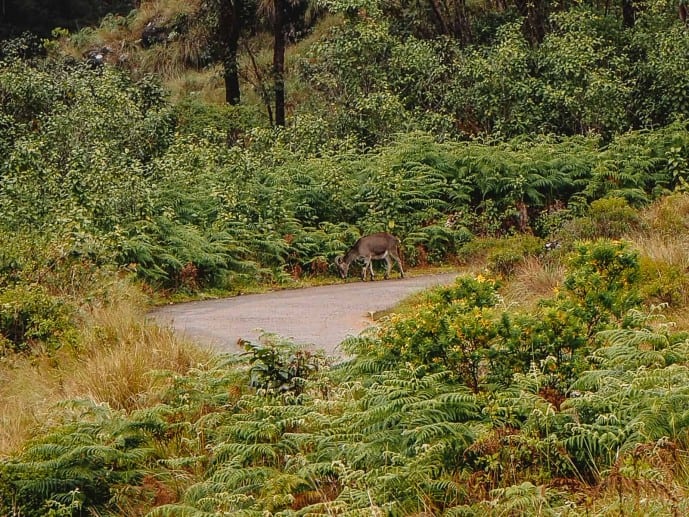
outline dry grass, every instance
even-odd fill
[[[113,52],[105,57],[108,62],[129,68],[132,73],[137,74],[155,73],[165,79],[177,77],[186,73],[188,69],[198,68],[205,58],[208,45],[208,33],[206,24],[196,16],[202,5],[201,0],[156,0],[142,2],[140,6],[128,17],[116,16],[105,17],[97,28],[80,32],[62,41],[62,52],[78,59],[89,49],[107,47]],[[168,26],[186,17],[189,19],[188,32],[149,49],[142,48],[139,43],[143,30],[150,21],[162,26]]]
[[[170,330],[157,327],[145,322],[142,312],[121,306],[114,310],[107,308],[94,310],[85,337],[85,351],[73,359],[73,372],[63,379],[63,391],[68,398],[86,397],[98,402],[105,402],[114,408],[129,410],[146,406],[155,395],[156,379],[152,372],[159,370],[167,370],[182,373],[208,359],[206,353],[174,336]]]
[[[222,77],[222,73],[219,67],[215,67],[199,71],[188,71],[182,75],[177,76],[168,80],[166,85],[171,95],[171,102],[176,103],[189,96],[190,94],[201,101],[209,104],[222,105],[225,101],[224,83]]]
[[[689,268],[689,255],[687,252],[689,249],[689,235],[684,234],[680,234],[673,236],[668,236],[656,233],[648,234],[633,235],[631,239],[641,256],[646,257],[654,262],[663,263],[672,266],[676,266],[685,269]]]
[[[669,236],[681,234],[689,235],[689,195],[681,193],[677,193],[663,198],[652,205],[642,213],[642,220],[655,233],[660,233]]]
[[[157,19],[168,20],[180,15],[192,15],[199,11],[203,0],[143,0],[140,4],[137,10],[136,15],[131,25],[133,31],[141,31],[150,20]]]
[[[210,359],[210,353],[176,337],[168,330],[159,328],[147,323],[144,318],[144,308],[135,290],[122,284],[117,284],[106,306],[88,308],[82,331],[82,343],[79,350],[65,350],[52,357],[20,357],[0,364],[0,458],[18,450],[37,428],[51,421],[52,410],[59,401],[78,398],[88,398],[100,403],[106,403],[114,408],[128,410],[144,407],[155,402],[161,382],[152,372],[165,370],[182,373]]]
[[[165,78],[169,78],[178,77],[184,73],[187,67],[183,50],[179,44],[171,44],[169,45],[161,45],[148,49],[139,51],[135,59],[138,68]]]
[[[508,305],[514,304],[526,307],[532,306],[540,299],[552,296],[555,291],[562,283],[565,273],[565,266],[558,261],[553,261],[537,257],[530,256],[525,258],[523,262],[518,266],[513,279],[503,290],[503,294]]]
[[[29,436],[31,430],[44,421],[47,415],[47,407],[58,400],[56,394],[60,389],[59,379],[54,369],[47,361],[23,358],[16,358],[3,362],[0,366],[0,458],[14,451],[18,450]]]
[[[662,262],[672,266],[685,268],[689,267],[689,256],[687,252],[689,248],[689,194],[673,194],[657,201],[641,213],[644,230],[632,233],[627,237],[634,242],[641,255],[655,262]]]

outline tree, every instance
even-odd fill
[[[212,0],[204,5],[206,19],[210,28],[211,39],[214,50],[214,58],[223,65],[223,76],[225,87],[225,99],[228,104],[235,105],[239,104],[241,97],[239,77],[239,65],[238,61],[239,45],[242,32],[251,26],[251,18],[255,11],[255,3],[251,0]]]
[[[517,10],[524,19],[524,32],[526,37],[535,45],[542,42],[548,30],[549,4],[546,0],[516,0],[515,3]]]
[[[275,124],[279,126],[285,126],[285,54],[288,38],[294,38],[301,27],[305,25],[305,17],[309,4],[308,0],[261,0],[260,8],[272,29],[274,43],[273,54],[273,74],[275,101]]]
[[[634,4],[633,0],[622,0],[622,5],[623,27],[630,28],[634,27],[635,21],[635,11]]]
[[[273,65],[274,90],[275,94],[275,122],[277,126],[285,126],[285,94],[284,71],[284,64],[286,44],[286,36],[285,32],[286,20],[290,4],[290,0],[273,0],[274,4],[273,32],[274,38]]]
[[[221,57],[223,65],[223,75],[225,86],[225,98],[227,103],[233,105],[239,104],[240,100],[240,90],[237,59],[239,42],[240,35],[243,23],[242,17],[244,4],[244,0],[221,0],[219,7],[219,39],[222,46]]]

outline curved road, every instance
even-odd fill
[[[238,339],[257,340],[262,331],[274,333],[293,339],[296,343],[310,345],[315,349],[324,349],[328,355],[342,355],[338,346],[346,337],[357,334],[373,323],[371,316],[376,312],[391,308],[404,298],[428,287],[452,283],[457,272],[372,282],[356,282],[241,296],[223,299],[184,303],[157,308],[150,314],[159,324],[168,325],[203,344],[207,344],[223,352],[242,352],[237,343]]]

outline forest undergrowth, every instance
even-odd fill
[[[56,27],[53,38],[20,37],[0,43],[0,514],[9,516],[444,515],[684,515],[688,513],[689,390],[689,73],[685,62],[689,41],[678,6],[667,1],[565,4],[509,2],[448,3],[439,11],[422,1],[398,10],[383,2],[326,1],[311,9],[296,1],[287,33],[286,124],[276,123],[271,14],[248,2],[236,62],[217,47],[219,7],[239,3],[140,1],[129,15],[107,15],[98,26],[70,32]],[[399,236],[406,268],[451,267],[463,272],[455,284],[420,294],[381,318],[367,333],[344,342],[351,359],[338,362],[272,335],[244,344],[244,355],[216,355],[151,324],[144,316],[152,301],[214,296],[335,281],[334,259],[362,236],[379,230]],[[239,73],[243,99],[222,99],[228,70]]]

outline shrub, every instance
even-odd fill
[[[354,345],[354,351],[376,357],[377,361],[395,363],[399,361],[427,365],[431,371],[448,370],[473,390],[478,390],[484,379],[485,372],[480,371],[487,351],[496,333],[496,320],[500,314],[493,309],[498,300],[496,282],[482,278],[460,277],[453,286],[434,290],[428,294],[424,303],[417,307],[414,316],[391,316],[378,335],[380,342],[367,349],[371,343],[363,339]]]
[[[457,255],[457,259],[463,264],[468,264],[475,261],[480,262],[486,260],[489,253],[500,246],[500,241],[498,238],[482,237],[478,237],[466,243],[459,248]]]
[[[0,492],[12,493],[8,502],[0,501],[0,510],[3,514],[32,515],[51,515],[49,508],[59,508],[61,504],[72,504],[75,496],[87,508],[116,509],[111,490],[118,486],[133,487],[140,484],[146,473],[145,465],[153,460],[156,453],[150,442],[151,434],[155,434],[163,424],[162,420],[144,414],[127,418],[124,413],[113,412],[104,406],[99,406],[87,401],[73,401],[64,412],[71,413],[72,421],[54,427],[28,445],[17,458],[0,465]],[[78,515],[82,513],[69,511],[52,515]],[[8,507],[12,500],[13,508]]]
[[[405,239],[406,249],[405,255],[408,263],[416,265],[426,262],[435,263],[441,262],[456,255],[461,246],[474,238],[472,234],[466,227],[451,228],[442,225],[434,224],[419,229],[413,232]]]
[[[541,253],[543,249],[543,241],[536,237],[529,235],[518,235],[499,240],[497,247],[489,252],[487,257],[488,269],[495,274],[507,277],[512,276],[515,272],[518,266],[523,263],[526,258],[530,256],[535,256]]]
[[[569,271],[563,283],[564,290],[559,299],[571,304],[571,309],[583,321],[587,322],[589,336],[592,337],[595,332],[604,328],[608,321],[621,319],[628,310],[637,306],[640,301],[636,283],[639,278],[640,267],[638,253],[632,249],[628,243],[601,240],[593,243],[579,245],[568,263]]]
[[[268,393],[285,395],[289,394],[298,395],[303,391],[307,379],[317,372],[326,363],[322,354],[313,352],[270,334],[264,334],[260,343],[252,343],[248,341],[242,341],[250,368],[250,385],[256,389],[264,390]]]
[[[138,225],[132,225],[120,237],[118,261],[135,269],[138,276],[153,285],[192,292],[201,287],[222,285],[231,266],[237,270],[250,269],[255,265],[242,259],[247,252],[232,236],[225,232],[210,235],[196,226],[180,224],[161,217]]]
[[[37,350],[39,346],[44,345],[50,350],[56,350],[66,343],[74,342],[76,335],[74,320],[75,313],[74,308],[62,300],[49,294],[45,288],[35,285],[19,285],[7,289],[0,293],[0,334],[3,338],[0,343],[5,343],[4,349],[0,349],[0,355],[10,352],[25,352]]]
[[[350,342],[351,351],[386,367],[406,362],[427,367],[431,371],[445,371],[474,391],[480,391],[491,385],[510,385],[516,373],[528,373],[532,368],[543,369],[548,387],[563,395],[568,385],[577,375],[591,366],[588,357],[596,345],[594,337],[597,332],[620,323],[628,310],[637,306],[639,302],[636,283],[639,277],[638,255],[625,243],[601,241],[586,245],[580,245],[569,261],[569,268],[560,292],[553,298],[544,300],[532,314],[501,310],[499,306],[498,283],[482,278],[459,277],[454,286],[431,291],[411,315],[392,315],[375,336]]]
[[[642,299],[652,303],[664,303],[678,307],[685,306],[689,298],[689,279],[684,268],[678,265],[654,260],[647,258],[642,258],[640,262],[640,281],[639,294]]]
[[[592,202],[586,216],[566,222],[560,234],[567,240],[591,240],[599,238],[617,239],[633,231],[641,228],[642,222],[638,210],[630,206],[625,199],[616,197],[600,199]]]

